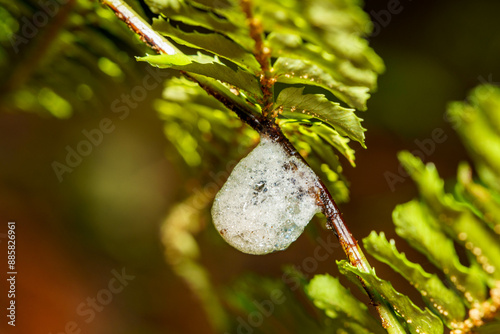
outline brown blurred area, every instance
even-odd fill
[[[32,114],[6,112],[0,108],[0,233],[6,233],[8,221],[16,221],[17,272],[16,299],[18,307],[16,328],[8,327],[4,318],[0,320],[1,333],[91,333],[95,334],[132,333],[212,333],[209,323],[196,297],[184,282],[176,276],[165,262],[159,233],[161,224],[172,205],[178,201],[186,180],[164,154],[168,147],[161,124],[151,103],[162,94],[157,88],[124,120],[120,120],[107,109],[75,115],[66,120]],[[356,146],[356,168],[349,167],[344,159],[345,174],[351,184],[351,201],[340,207],[354,235],[358,240],[368,235],[371,230],[384,231],[388,237],[396,238],[399,249],[406,252],[411,260],[426,261],[396,236],[392,228],[391,213],[396,204],[405,202],[416,196],[416,189],[408,178],[391,186],[387,183],[387,172],[398,174],[397,152],[402,149],[423,151],[419,143],[427,143],[436,128],[442,129],[447,139],[424,152],[426,162],[434,162],[445,179],[453,178],[459,161],[468,159],[464,149],[444,115],[447,103],[452,100],[463,100],[468,90],[483,82],[500,83],[500,26],[498,1],[420,1],[400,0],[402,11],[385,20],[380,19],[381,11],[387,9],[388,1],[366,1],[366,8],[381,31],[370,39],[371,46],[384,59],[387,69],[368,105],[368,111],[360,114],[367,129],[367,149]],[[215,232],[208,221],[207,228],[197,236],[201,252],[201,262],[207,269],[218,292],[243,272],[251,272],[280,278],[283,264],[300,264],[305,257],[311,254],[315,244],[314,238],[305,234],[285,252],[263,256],[245,255],[208,237]],[[52,162],[64,160],[67,145],[74,146],[82,139],[82,130],[96,128],[105,116],[116,126],[81,164],[59,182],[52,167]],[[5,280],[6,240],[0,236],[0,310],[5,308],[7,285]],[[81,304],[100,295],[107,302],[91,321],[77,310]],[[123,269],[131,278],[119,293],[106,293],[113,275]],[[412,289],[384,265],[377,263],[377,274],[392,281],[397,290]],[[339,274],[332,258],[320,264],[315,273]],[[335,255],[336,260],[345,258],[339,249]],[[318,228],[324,239],[329,232]],[[107,94],[119,96],[124,92],[114,91]]]

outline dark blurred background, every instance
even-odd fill
[[[0,232],[5,233],[8,220],[17,222],[18,301],[18,327],[7,329],[5,318],[1,322],[2,333],[69,333],[76,330],[67,324],[75,321],[82,333],[212,333],[210,326],[196,296],[165,262],[160,236],[160,226],[172,205],[179,200],[187,178],[171,163],[161,121],[152,107],[152,101],[161,96],[161,87],[154,89],[123,121],[109,111],[112,101],[130,90],[134,83],[121,82],[114,91],[105,90],[109,103],[60,119],[42,114],[21,112],[0,105]],[[397,152],[404,149],[417,151],[420,143],[429,143],[434,129],[442,129],[447,140],[427,147],[425,162],[435,162],[442,177],[453,178],[459,161],[468,159],[464,149],[445,117],[446,104],[452,100],[463,100],[470,89],[483,82],[500,83],[500,2],[492,0],[400,1],[401,11],[388,17],[381,14],[393,1],[367,1],[365,7],[377,28],[369,41],[385,62],[387,70],[380,78],[378,90],[369,101],[368,110],[360,115],[364,120],[368,149],[356,148],[356,168],[349,167],[344,159],[345,173],[351,184],[351,201],[340,206],[355,238],[362,239],[372,230],[385,231],[411,259],[422,259],[397,238],[392,228],[391,215],[394,206],[416,196],[416,189],[409,178],[393,183],[386,181],[389,173],[398,174]],[[206,237],[212,228],[210,224],[197,236],[201,254],[200,261],[207,269],[216,288],[221,289],[245,271],[280,278],[283,264],[300,264],[305,257],[311,255],[315,245],[314,238],[306,233],[285,252],[264,256],[246,255]],[[82,138],[82,131],[97,128],[103,117],[110,117],[115,127],[71,173],[65,173],[61,183],[55,174],[51,163],[65,160],[67,144],[74,147]],[[112,270],[134,276],[88,323],[77,312],[78,307],[107,287],[113,276]],[[339,248],[334,256],[319,266],[315,273],[338,273],[334,261],[345,257]],[[377,273],[384,278],[392,279],[396,289],[410,289],[383,265],[377,263]],[[145,64],[135,64],[131,58],[130,65],[138,82],[145,71]],[[4,263],[6,240],[0,235],[0,260]],[[2,278],[0,285],[0,300],[5,300],[6,286]],[[148,49],[137,46],[136,56]],[[330,232],[318,229],[324,238]],[[27,102],[21,97],[17,103]]]

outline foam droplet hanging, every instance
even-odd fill
[[[300,236],[305,227],[316,213],[320,212],[321,208],[317,204],[313,192],[319,181],[315,173],[302,161],[295,157],[289,155],[281,145],[262,135],[260,144],[246,157],[237,164],[226,182],[217,195],[212,208],[212,214],[214,225],[224,239],[234,247],[243,252],[251,254],[265,254],[285,249]]]

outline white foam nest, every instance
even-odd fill
[[[315,173],[303,162],[295,157],[289,156],[282,146],[266,137],[262,136],[260,143],[251,153],[237,164],[226,182],[217,195],[212,208],[212,214],[214,225],[224,239],[234,247],[243,252],[251,254],[264,254],[285,249],[300,236],[306,226],[315,214],[320,211],[312,192],[319,182]]]

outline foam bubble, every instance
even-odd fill
[[[264,254],[285,249],[300,236],[305,227],[316,213],[320,212],[320,208],[312,194],[311,190],[317,187],[318,177],[305,163],[295,157],[289,156],[282,146],[266,137],[262,136],[260,144],[246,157],[239,162],[216,197],[212,209],[212,214],[214,225],[225,240],[234,247],[243,252],[251,254]]]

